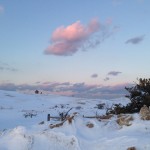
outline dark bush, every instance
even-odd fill
[[[35,90],[35,94],[39,94],[39,91],[37,90]]]
[[[100,103],[102,104],[97,104],[97,107],[96,108],[100,109],[104,109],[105,103]]]
[[[125,87],[125,88],[129,93],[130,94],[125,96],[130,99],[131,102],[125,106],[120,105],[122,104],[116,104],[112,106],[113,107],[107,110],[107,114],[113,113],[112,114],[128,113],[132,113],[139,112],[142,106],[143,108],[143,105],[146,105],[148,108],[150,105],[150,79],[143,79],[142,78],[138,79],[138,81],[140,83],[136,83],[134,87]]]

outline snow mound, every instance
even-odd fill
[[[45,131],[37,133],[28,133],[24,127],[19,126],[11,130],[5,131],[4,130],[1,134],[0,143],[0,150],[31,150],[29,149],[36,150],[42,150],[40,149],[48,150],[52,149],[57,150],[80,150],[77,138],[74,136],[67,136],[64,134],[51,131]]]

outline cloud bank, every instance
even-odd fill
[[[20,91],[26,91],[34,93],[35,90],[37,89],[43,92],[43,94],[45,93],[61,95],[67,96],[71,96],[83,98],[103,98],[107,99],[121,97],[125,95],[126,95],[125,86],[131,86],[128,83],[114,86],[93,85],[89,85],[84,83],[75,83],[73,84],[69,82],[60,83],[56,82],[55,83],[51,82],[44,82],[42,85],[42,83],[37,85],[37,84],[32,85],[26,84],[22,84],[18,85],[11,83],[4,83],[0,84],[0,90],[4,90],[15,91],[19,90]]]
[[[144,39],[145,35],[141,35],[143,36],[139,36],[132,38],[129,39],[124,43],[128,44],[129,43],[133,44],[137,44],[141,43]]]

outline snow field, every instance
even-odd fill
[[[121,103],[125,106],[130,100],[123,98],[112,100],[85,99],[81,98],[66,97],[50,95],[21,94],[16,92],[0,91],[0,150],[109,150],[107,149],[116,150],[127,150],[128,147],[135,146],[137,150],[150,150],[150,121],[144,121],[140,119],[139,114],[133,114],[134,119],[131,126],[122,126],[118,125],[116,121],[117,117],[115,116],[108,120],[98,121],[97,119],[83,118],[83,115],[86,116],[102,115],[106,113],[106,108],[111,107],[113,103]],[[48,122],[46,121],[48,113],[54,116],[58,116],[60,112],[65,112],[71,108],[73,109],[68,113],[71,114],[77,111],[77,113],[71,125],[66,121],[63,125],[57,128],[50,129],[48,125],[61,122],[53,119]],[[104,109],[98,109],[96,105],[101,103],[105,103]],[[91,123],[94,125],[92,128],[86,127],[87,123]],[[29,114],[31,113],[35,115],[31,117],[29,116],[25,117],[25,114]],[[44,124],[39,125],[40,121],[44,121]]]

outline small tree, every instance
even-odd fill
[[[145,105],[149,107],[150,105],[150,77],[149,79],[145,79],[145,78],[143,80],[142,78],[138,79],[138,81],[140,83],[135,83],[137,84],[133,87],[129,88],[125,87],[125,88],[129,93],[130,94],[125,96],[128,97],[131,101],[132,106],[138,111],[140,111],[141,107],[143,107],[143,105]]]
[[[35,90],[35,94],[39,94],[39,91],[37,90]]]
[[[130,94],[125,96],[131,100],[131,102],[125,106],[120,105],[122,104],[116,105],[110,109],[109,109],[107,113],[109,114],[110,113],[116,114],[125,113],[132,113],[139,112],[142,106],[143,108],[143,105],[146,105],[148,108],[150,105],[150,77],[149,79],[145,79],[145,78],[143,80],[142,78],[138,79],[138,81],[140,83],[136,83],[134,87],[125,87],[125,88],[129,93]]]

